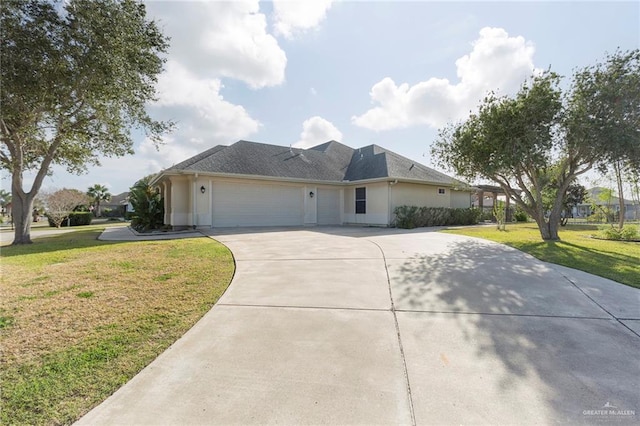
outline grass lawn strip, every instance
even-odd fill
[[[0,291],[0,343],[2,350],[2,408],[0,418],[1,424],[70,424],[131,378],[192,326],[217,301],[229,284],[234,268],[231,253],[222,245],[208,238],[137,242],[105,242],[96,240],[101,231],[89,229],[36,240],[32,245],[1,248],[2,272]]]
[[[524,224],[509,224],[506,231],[499,231],[493,226],[483,226],[444,230],[444,232],[486,239],[513,247],[529,254],[543,261],[561,265],[580,270],[625,284],[633,287],[640,288],[640,243],[604,240],[591,238],[598,230],[597,226],[570,225],[561,229],[559,235],[562,241],[554,242],[548,242],[542,241],[537,226],[531,222]]]

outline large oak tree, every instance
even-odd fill
[[[493,94],[484,99],[477,114],[472,114],[465,122],[449,125],[440,131],[440,137],[433,149],[434,154],[444,164],[454,169],[456,173],[468,179],[488,179],[498,183],[510,198],[537,222],[543,240],[557,240],[565,192],[576,176],[589,170],[593,163],[586,161],[579,147],[570,146],[563,137],[558,137],[558,128],[561,121],[563,108],[561,92],[558,86],[559,78],[556,74],[547,72],[524,85],[515,97],[497,97]],[[551,181],[556,182],[548,215],[542,191],[551,185]]]
[[[492,94],[485,98],[478,111],[463,122],[449,125],[442,129],[432,151],[443,166],[451,168],[462,177],[469,179],[487,179],[498,183],[512,200],[535,220],[543,240],[559,240],[558,232],[566,191],[578,176],[599,165],[619,162],[631,167],[638,167],[640,160],[640,128],[638,118],[640,114],[639,51],[617,52],[607,57],[605,62],[579,71],[575,74],[571,88],[564,97],[559,87],[560,77],[550,71],[536,77],[523,86],[515,97],[497,97]]]
[[[171,124],[152,120],[144,105],[155,98],[155,84],[162,69],[168,42],[153,21],[147,19],[144,5],[132,0],[70,0],[63,3],[37,0],[24,1],[7,1],[0,4],[1,71],[0,92],[1,111],[0,120],[0,166],[10,172],[15,230],[14,244],[30,243],[30,216],[35,198],[52,165],[62,165],[75,174],[86,171],[88,165],[97,165],[100,156],[121,156],[133,152],[132,128],[142,128],[156,143]],[[34,172],[35,178],[30,188],[24,188],[24,172]]]

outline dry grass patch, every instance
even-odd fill
[[[72,422],[123,384],[192,326],[220,297],[230,282],[233,272],[233,262],[230,252],[222,245],[208,238],[120,243],[98,241],[99,230],[80,230],[72,233],[36,240],[34,245],[2,248],[2,275],[0,289],[0,326],[3,407],[0,417],[1,423],[64,424]]]

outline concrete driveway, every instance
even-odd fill
[[[543,263],[519,251],[485,241],[423,230],[405,231],[389,229],[322,227],[292,230],[273,229],[214,232],[212,236],[230,247],[238,265],[232,284],[216,306],[189,332],[121,389],[80,420],[79,424],[452,424],[637,423],[640,418],[640,291],[575,270]]]

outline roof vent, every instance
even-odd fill
[[[303,161],[307,163],[311,163],[302,152],[301,154],[300,152],[299,156]]]

